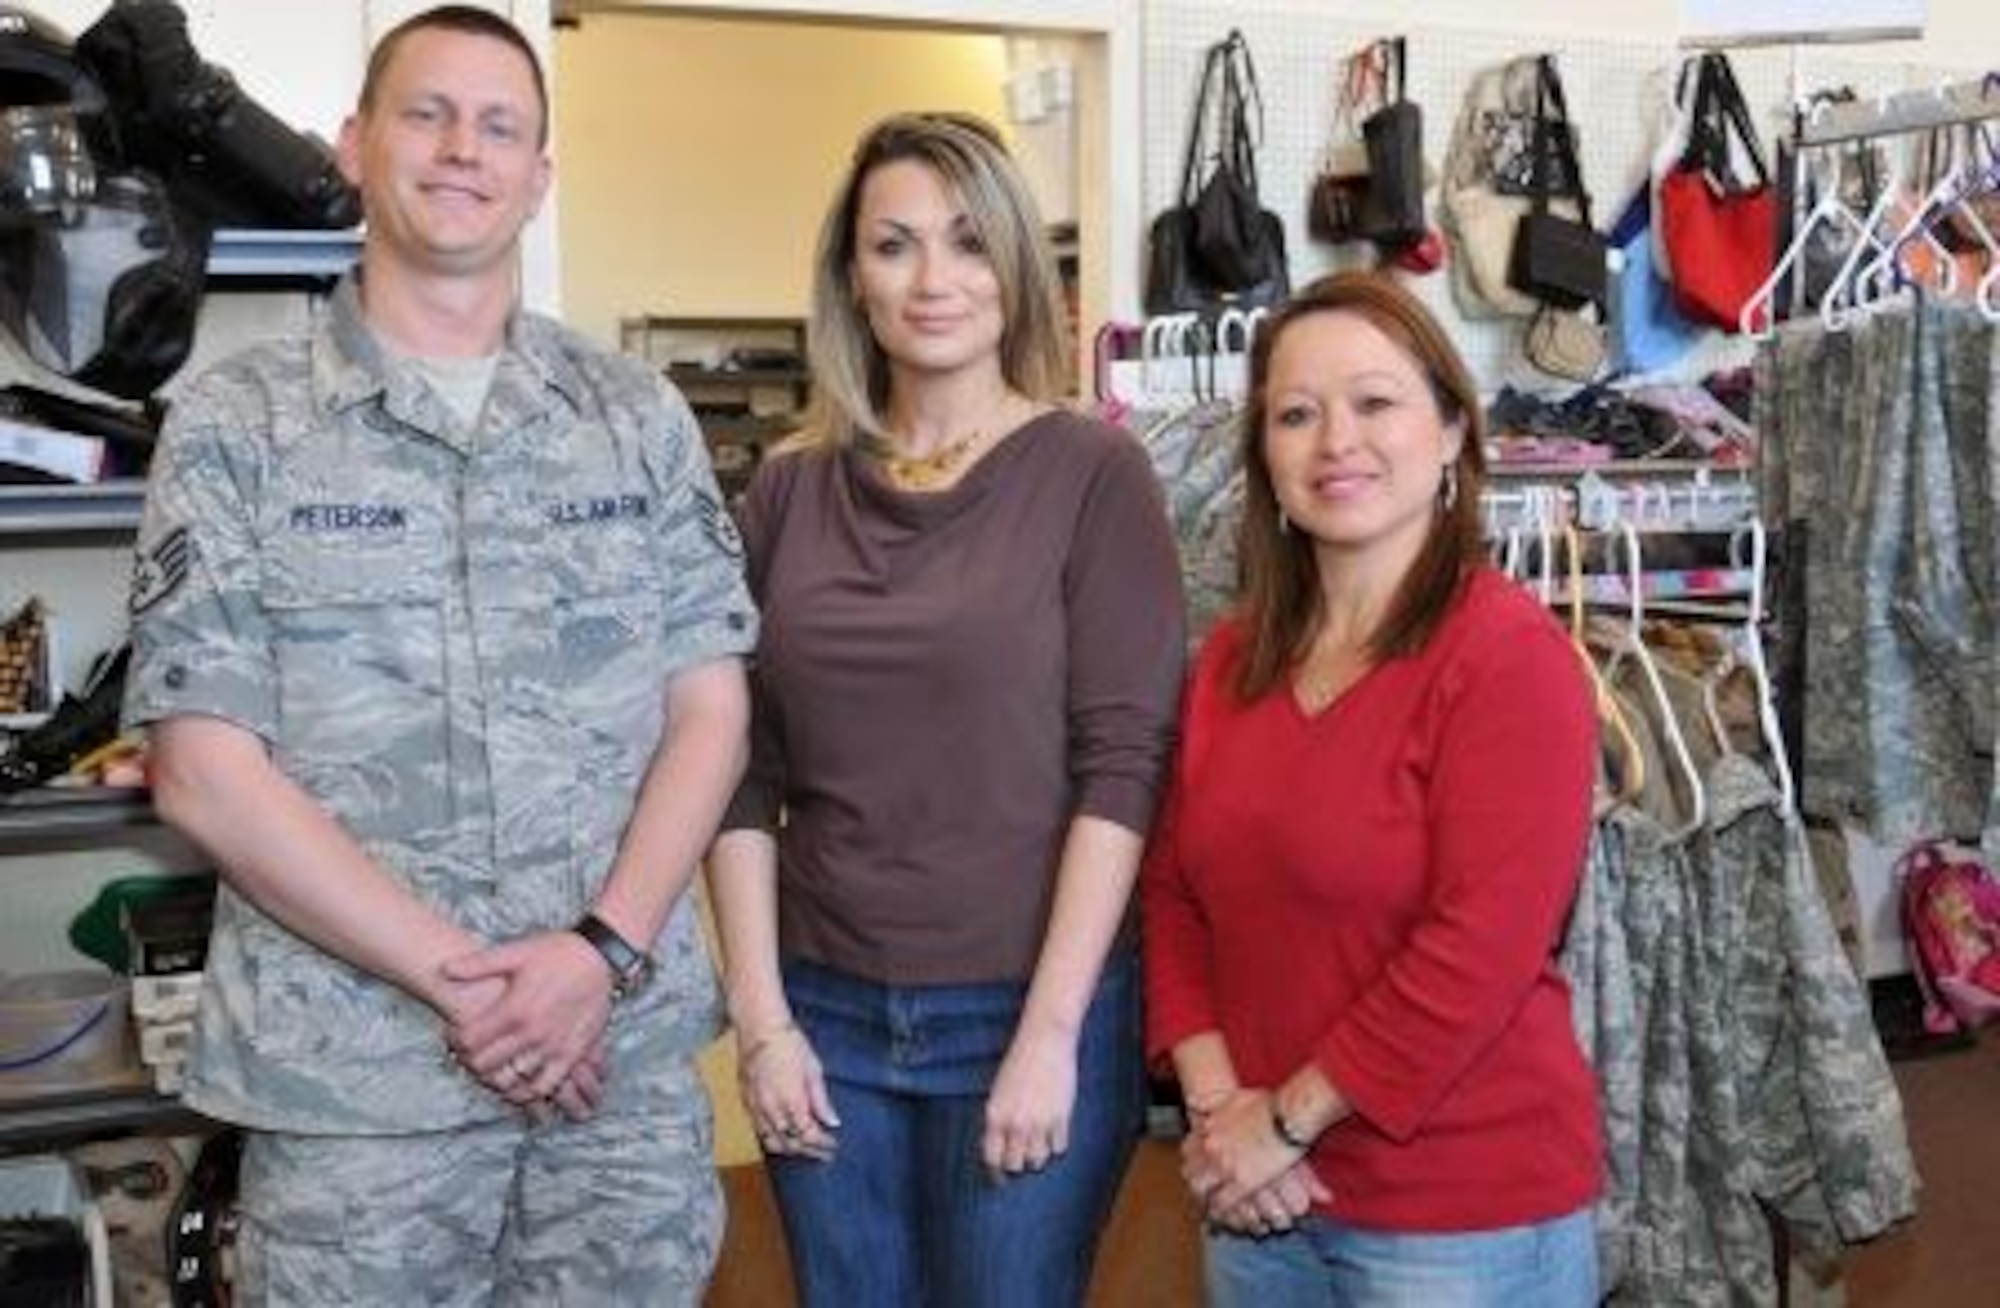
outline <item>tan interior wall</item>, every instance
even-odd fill
[[[906,109],[962,109],[1002,121],[1005,50],[1001,38],[842,25],[682,16],[594,14],[556,37],[556,157],[562,180],[562,285],[565,316],[579,328],[614,344],[618,317],[642,311],[683,315],[801,315],[805,312],[812,242],[826,203],[861,130],[885,113]]]

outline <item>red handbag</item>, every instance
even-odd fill
[[[1740,89],[1725,55],[1713,53],[1702,55],[1688,146],[1659,186],[1658,219],[1669,256],[1676,303],[1685,316],[1732,333],[1739,331],[1742,309],[1769,275],[1776,257],[1777,201]],[[1755,171],[1754,184],[1739,185],[1732,164],[1732,133]]]

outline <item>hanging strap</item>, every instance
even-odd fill
[[[1220,96],[1222,70],[1226,55],[1226,43],[1218,43],[1207,50],[1193,116],[1190,123],[1180,187],[1179,203],[1184,207],[1192,204],[1196,193],[1196,181],[1202,143],[1206,138],[1212,103]]]
[[[1342,145],[1360,140],[1360,124],[1370,111],[1370,106],[1379,102],[1385,93],[1381,88],[1378,69],[1374,57],[1374,46],[1370,45],[1348,55],[1340,61],[1333,101],[1327,150],[1329,156]]]
[[[1764,189],[1771,182],[1744,97],[1726,55],[1713,51],[1701,57],[1695,116],[1682,166],[1703,171],[1719,192],[1726,193]],[[1732,135],[1741,143],[1757,178],[1753,186],[1743,188],[1735,184],[1734,156],[1730,148]]]
[[[1407,97],[1406,74],[1407,59],[1406,38],[1399,36],[1376,42],[1382,74],[1382,103],[1386,106],[1404,102]]]
[[[1246,40],[1239,31],[1232,31],[1225,42],[1222,129],[1225,135],[1221,152],[1221,166],[1229,168],[1253,195],[1257,193],[1256,150],[1263,137],[1263,108],[1256,73]]]
[[[1232,30],[1225,38],[1209,47],[1187,144],[1181,181],[1180,204],[1188,207],[1196,198],[1203,144],[1214,134],[1218,167],[1228,168],[1255,189],[1255,149],[1263,134],[1263,109],[1255,70],[1246,41],[1239,30]]]
[[[1590,202],[1575,147],[1575,138],[1567,111],[1566,98],[1553,56],[1544,54],[1537,59],[1536,93],[1530,186],[1531,203],[1534,213],[1546,213],[1553,198],[1558,177],[1551,176],[1552,166],[1566,165],[1566,176],[1574,184],[1582,224],[1592,226]]]

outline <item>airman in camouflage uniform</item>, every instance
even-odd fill
[[[371,206],[364,278],[343,281],[310,339],[261,346],[218,366],[181,396],[155,464],[136,571],[130,720],[154,725],[160,808],[214,855],[224,875],[185,1098],[205,1113],[252,1128],[243,1171],[243,1301],[257,1304],[697,1303],[719,1246],[722,1220],[706,1101],[692,1057],[720,1026],[713,979],[685,885],[741,766],[746,705],[737,660],[757,634],[735,537],[686,405],[652,372],[500,299],[490,363],[424,357],[377,321],[378,306],[448,259],[506,276],[527,202],[482,228],[492,198],[511,199],[494,108],[528,83],[532,52],[482,25],[431,25],[427,14],[392,36],[341,151]],[[642,986],[570,929],[587,913],[650,948],[657,970]],[[375,133],[435,134],[404,171]],[[539,121],[524,142],[540,159]]]

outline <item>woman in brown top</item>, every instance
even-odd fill
[[[1082,1302],[1093,1251],[1143,1116],[1143,1084],[1127,903],[1172,735],[1184,644],[1176,560],[1160,494],[1140,446],[1123,432],[1057,409],[1067,358],[1058,284],[1031,196],[992,128],[960,116],[912,115],[887,119],[865,135],[821,232],[810,340],[817,406],[806,434],[759,469],[743,508],[750,576],[765,617],[755,673],[756,723],[751,770],[710,859],[744,1098],[766,1153],[806,1304],[1064,1305]]]

